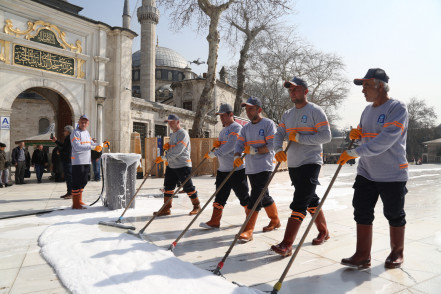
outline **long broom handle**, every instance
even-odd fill
[[[133,196],[130,200],[128,204],[122,214],[118,219],[116,222],[117,223],[121,223],[122,220],[124,215],[128,209],[131,205],[138,193],[142,187],[153,170],[156,165],[156,162],[153,162],[153,164],[150,170],[146,173],[142,182]]]
[[[294,253],[280,278],[273,288],[271,294],[277,294],[281,287],[283,282],[302,246],[321,209],[334,183],[343,165],[339,164],[339,165],[324,195],[317,208],[315,213],[314,213],[310,222],[299,243]],[[348,147],[348,151],[353,146],[354,141],[353,139]]]
[[[269,186],[271,182],[281,163],[282,162],[278,162],[274,170],[271,174],[265,186],[262,190],[254,205],[250,211],[249,212],[246,219],[229,248],[222,260],[219,262],[216,268],[213,272],[214,274],[219,275],[224,263],[231,252],[238,239],[240,235],[244,230],[246,226],[251,218],[254,212],[261,201]],[[284,151],[286,153],[290,146],[292,141],[289,141],[287,146]]]
[[[202,165],[205,161],[206,159],[204,156],[204,159],[198,164],[196,168],[192,170],[192,172],[184,181],[175,191],[170,197],[163,205],[158,211],[155,215],[154,213],[153,216],[147,223],[139,232],[138,234],[143,234],[145,230],[150,224],[165,208],[172,200],[173,198],[189,180],[193,177],[196,172]],[[214,151],[215,147],[213,147],[210,152]]]
[[[181,233],[177,238],[170,246],[168,249],[169,250],[173,251],[179,241],[184,235],[208,205],[212,200],[219,192],[223,187],[235,171],[236,171],[237,167],[235,165],[234,167],[227,176],[222,182],[213,194],[208,200],[205,204],[188,225]],[[242,155],[241,158],[243,159],[245,155]]]

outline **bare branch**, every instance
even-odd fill
[[[257,38],[250,57],[249,70],[247,74],[246,92],[262,98],[265,112],[272,119],[278,122],[284,111],[292,107],[288,93],[282,84],[284,80],[288,80],[295,76],[301,76],[308,82],[309,88],[308,100],[321,106],[327,114],[330,120],[337,120],[336,110],[348,93],[348,81],[343,75],[344,65],[340,57],[333,54],[327,54],[316,50],[310,45],[304,42],[292,33],[284,33],[270,37],[266,34],[261,38]]]

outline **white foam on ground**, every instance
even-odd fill
[[[221,294],[232,293],[236,294],[263,293],[257,290],[244,287],[239,287],[224,279],[177,258],[172,253],[119,230],[97,225],[99,220],[116,220],[121,210],[115,211],[107,211],[103,208],[98,207],[82,211],[78,214],[71,210],[50,213],[54,217],[59,218],[60,222],[50,226],[40,235],[39,242],[42,255],[55,270],[61,282],[73,293],[199,293]]]

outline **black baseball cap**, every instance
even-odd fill
[[[301,86],[305,88],[306,89],[308,89],[308,86],[306,81],[300,78],[296,77],[295,77],[290,81],[286,81],[284,82],[284,86],[285,88],[289,88],[292,86],[290,85],[297,86]]]
[[[228,104],[221,104],[219,108],[219,111],[215,113],[217,115],[229,112],[233,112],[232,106]]]
[[[165,122],[174,121],[178,121],[180,120],[178,116],[174,114],[170,114],[166,120],[163,121]]]
[[[363,81],[374,79],[377,79],[382,81],[386,83],[388,83],[389,78],[383,69],[377,68],[372,68],[370,69],[369,69],[364,78],[360,79],[354,79],[354,84],[357,85],[362,85]]]
[[[243,107],[247,105],[251,106],[255,106],[262,107],[262,103],[260,99],[258,97],[254,97],[252,96],[253,97],[249,97],[246,102],[241,103],[241,107]]]

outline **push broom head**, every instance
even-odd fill
[[[123,224],[115,222],[110,222],[100,221],[99,223],[100,225],[109,226],[113,227],[118,228],[129,230],[133,230],[137,229],[133,226]]]

